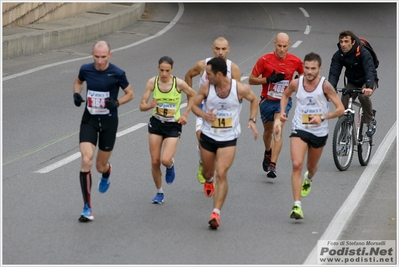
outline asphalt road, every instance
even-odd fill
[[[393,77],[397,77],[397,36],[395,4],[324,4],[282,3],[220,4],[201,3],[193,4],[162,3],[148,5],[148,18],[103,39],[109,41],[114,52],[111,62],[125,70],[135,93],[134,101],[120,107],[119,133],[112,157],[113,169],[111,188],[102,196],[96,190],[98,175],[94,167],[92,197],[94,221],[86,224],[77,223],[82,207],[82,199],[78,177],[80,165],[78,142],[79,123],[84,109],[73,106],[72,87],[81,64],[91,61],[90,54],[92,42],[45,53],[3,61],[3,126],[3,202],[2,210],[3,248],[2,264],[115,264],[119,265],[148,264],[304,264],[317,243],[330,228],[335,216],[359,181],[374,170],[378,176],[384,174],[386,178],[379,181],[378,188],[396,188],[396,169],[391,157],[396,158],[396,151],[388,148],[397,144],[392,141],[377,153],[396,123],[397,87]],[[302,58],[310,51],[319,53],[323,60],[322,75],[327,76],[331,57],[337,48],[338,32],[348,28],[368,39],[377,51],[380,61],[379,73],[380,87],[373,96],[374,107],[377,111],[378,129],[372,156],[382,161],[389,151],[391,164],[362,167],[355,157],[349,170],[341,172],[336,169],[332,158],[330,137],[320,162],[310,195],[303,200],[304,220],[296,221],[289,218],[292,202],[290,175],[291,167],[289,152],[289,123],[283,135],[284,145],[277,166],[278,177],[274,180],[266,179],[262,166],[263,144],[261,139],[253,140],[251,131],[245,127],[249,112],[249,104],[244,104],[241,114],[243,132],[239,139],[235,161],[228,174],[229,192],[221,214],[221,227],[216,231],[208,230],[208,219],[213,207],[211,199],[205,197],[196,178],[198,160],[194,130],[195,116],[191,114],[190,121],[184,128],[176,156],[176,179],[172,185],[164,185],[165,201],[164,205],[151,205],[155,190],[151,175],[146,125],[151,112],[140,112],[138,108],[147,79],[157,74],[157,63],[160,56],[169,55],[175,60],[174,75],[183,78],[185,73],[197,60],[210,56],[212,41],[220,35],[229,39],[231,49],[229,58],[239,65],[245,83],[258,57],[273,50],[273,38],[281,30],[290,34],[292,45],[290,51]],[[342,235],[345,239],[371,238],[355,230],[357,224],[348,223]],[[396,202],[383,203],[390,212],[386,216],[396,219]],[[389,231],[373,239],[396,239],[396,233]],[[369,211],[376,223],[384,219],[376,214],[384,209]],[[366,220],[370,217],[363,213],[351,219]],[[261,86],[250,86],[256,94],[260,94]],[[375,181],[367,189],[373,192]],[[368,190],[365,199],[373,197]],[[342,232],[333,232],[332,236],[339,236]],[[330,121],[330,133],[335,121]],[[374,226],[362,223],[368,229]],[[358,236],[349,235],[356,232]]]

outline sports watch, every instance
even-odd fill
[[[254,121],[252,122],[256,123],[256,118],[249,118],[249,121]]]

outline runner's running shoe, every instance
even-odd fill
[[[270,164],[271,160],[271,154],[266,154],[265,152],[263,161],[262,163],[263,169],[266,173],[268,170],[268,168]]]
[[[214,185],[215,179],[211,182],[209,182],[205,181],[204,186],[204,192],[207,197],[211,197],[213,195],[214,191]]]
[[[275,178],[277,176],[276,167],[275,165],[269,165],[269,167],[267,173],[267,177],[271,178]]]
[[[213,229],[217,229],[220,225],[220,217],[218,213],[214,212],[213,212],[210,217],[209,226],[209,227]]]
[[[88,204],[89,203],[86,203],[80,216],[79,219],[80,222],[88,222],[93,220],[94,218],[92,211]]]
[[[152,203],[155,204],[162,204],[164,201],[164,194],[162,193],[157,193],[155,197],[152,199]]]
[[[165,179],[167,184],[169,184],[173,183],[175,176],[174,163],[171,168],[166,168],[166,172]]]
[[[301,191],[301,197],[305,197],[310,193],[311,189],[312,181],[307,179],[308,175],[308,171],[304,174],[304,178]]]
[[[105,193],[108,189],[110,185],[110,176],[107,178],[100,177],[100,179],[98,185],[98,189],[100,193]],[[112,171],[112,166],[110,163],[109,171],[110,175]]]
[[[206,180],[203,175],[202,173],[203,167],[202,163],[200,161],[199,164],[199,168],[197,174],[197,178],[199,183],[203,184],[207,181]]]
[[[290,216],[290,218],[298,220],[298,219],[302,219],[304,218],[302,209],[299,205],[295,204],[292,209]]]

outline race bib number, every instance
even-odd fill
[[[279,99],[281,99],[283,93],[288,86],[289,84],[289,80],[282,80],[282,81],[275,83],[269,84],[268,92],[268,96]]]
[[[101,92],[90,90],[88,90],[87,97],[87,108],[90,114],[95,115],[105,115],[110,113],[109,109],[106,108],[105,103],[106,99],[110,97],[110,92]]]
[[[302,114],[302,124],[309,124],[311,119],[309,116],[321,116],[321,114]]]
[[[211,127],[214,128],[232,128],[232,118],[217,118],[216,120],[211,123]]]
[[[308,126],[305,128],[315,128],[319,126],[320,125],[314,124],[310,124],[311,119],[310,116],[312,117],[315,116],[320,116],[323,114],[302,114],[302,124]]]
[[[216,120],[211,123],[211,127],[216,129],[219,128],[219,129],[222,128],[222,129],[231,128],[233,127],[232,122],[232,116],[230,112],[219,112],[218,111]]]
[[[174,122],[175,120],[174,115],[175,117],[176,110],[176,106],[175,104],[165,103],[161,103],[157,105],[155,109],[156,109],[155,117],[159,120],[166,122]]]

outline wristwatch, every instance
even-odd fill
[[[322,122],[324,122],[325,118],[324,115],[321,115],[320,117]]]
[[[256,118],[249,118],[249,121],[254,121],[252,122],[256,123]]]

